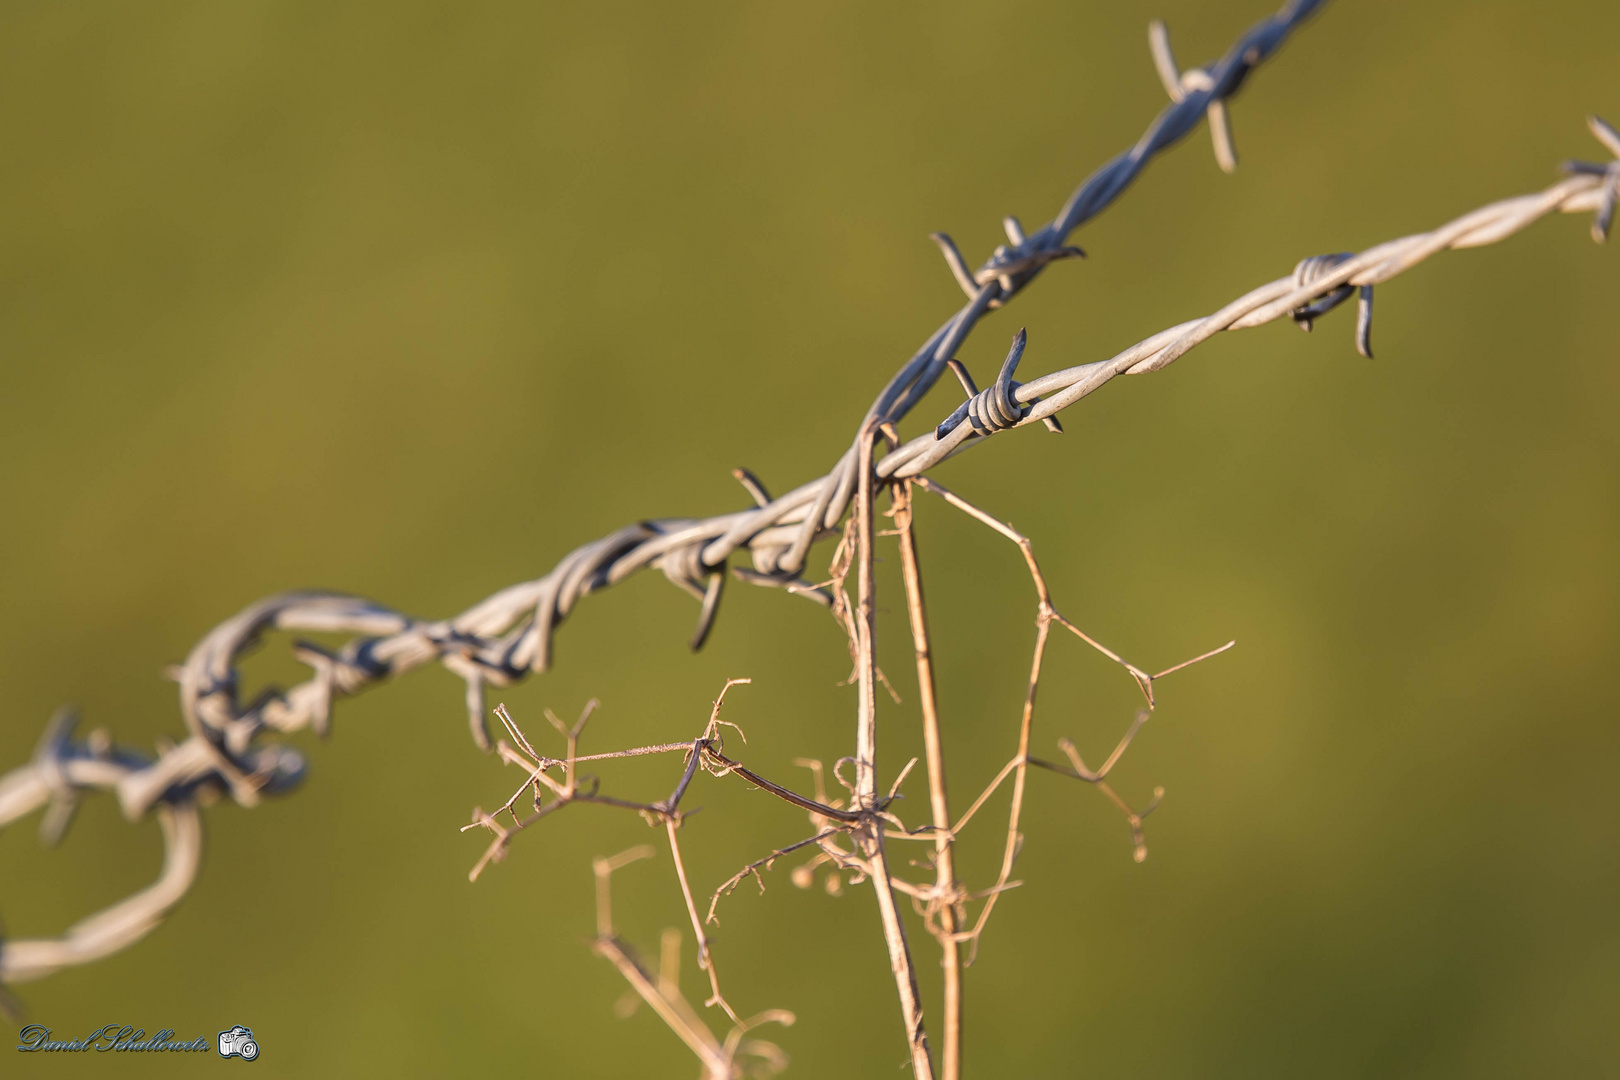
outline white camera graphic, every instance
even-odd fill
[[[226,1031],[221,1031],[218,1036],[218,1049],[222,1057],[239,1057],[244,1060],[252,1061],[259,1055],[259,1045],[253,1040],[251,1030],[238,1025]]]

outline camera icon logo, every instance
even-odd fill
[[[259,1053],[259,1047],[248,1028],[237,1025],[218,1034],[218,1050],[222,1057],[237,1057],[249,1061],[256,1059]]]

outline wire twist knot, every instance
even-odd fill
[[[999,291],[985,297],[985,306],[992,310],[1003,306],[1051,262],[1072,258],[1085,258],[1086,252],[1077,246],[1061,244],[1047,229],[1027,238],[1017,217],[1009,215],[1002,220],[1009,243],[996,246],[987,262],[976,270],[971,270],[949,233],[937,232],[929,235],[940,248],[959,286],[970,300],[977,300],[982,290],[999,284]]]
[[[698,622],[689,644],[694,651],[700,649],[705,642],[717,614],[727,575],[726,560],[722,559],[718,566],[711,566],[702,559],[707,541],[697,540],[666,552],[654,561],[670,581],[691,594],[702,603]]]
[[[1347,300],[1358,288],[1348,284],[1341,284],[1325,293],[1320,298],[1291,312],[1294,321],[1305,332],[1312,331],[1314,319],[1332,310]],[[1345,262],[1354,257],[1349,251],[1309,257],[1299,262],[1294,269],[1294,284],[1298,287],[1305,287],[1326,276]],[[1356,349],[1363,357],[1372,358],[1370,339],[1372,308],[1372,284],[1359,286],[1358,315],[1355,336]]]
[[[1027,339],[1026,330],[1020,329],[1014,340],[995,382],[983,391],[973,395],[959,406],[936,430],[936,439],[943,439],[966,419],[972,424],[974,430],[981,434],[990,434],[1013,427],[1029,414],[1032,404],[1020,404],[1013,395],[1021,384],[1012,378],[1025,349]]]
[[[1595,242],[1602,243],[1606,241],[1620,198],[1620,132],[1600,117],[1594,115],[1588,117],[1588,125],[1594,136],[1615,156],[1616,160],[1608,163],[1596,163],[1581,161],[1567,161],[1563,167],[1566,173],[1597,176],[1604,178],[1591,230]]]

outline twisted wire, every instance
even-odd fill
[[[1324,296],[1291,312],[1292,320],[1305,332],[1311,332],[1315,319],[1337,307],[1353,294],[1359,293],[1355,341],[1357,350],[1364,358],[1373,359],[1371,347],[1371,328],[1373,289],[1371,284],[1361,285],[1358,290],[1347,284],[1336,288]],[[1293,279],[1296,288],[1312,284],[1352,257],[1354,253],[1342,252],[1315,256],[1302,260],[1295,267]]]
[[[98,735],[75,741],[70,718],[52,724],[32,761],[0,777],[0,828],[45,807],[44,836],[57,839],[83,793],[110,789],[130,821],[157,809],[167,848],[160,881],[52,939],[0,942],[0,982],[22,982],[117,951],[149,931],[187,890],[197,871],[202,841],[198,801],[223,791],[244,807],[296,785],[305,773],[301,754],[260,737],[310,727],[326,735],[334,702],[433,661],[464,679],[469,730],[480,748],[490,747],[483,720],[486,686],[505,686],[552,663],[552,634],[582,597],[652,567],[703,603],[692,647],[700,647],[716,615],[727,571],[749,583],[779,587],[826,603],[826,597],[799,577],[810,545],[834,533],[855,491],[858,442],[845,451],[831,471],[772,500],[751,474],[739,475],[756,506],[704,519],[642,520],[571,551],[544,577],[507,587],[450,619],[421,621],[364,598],[321,592],[288,592],[254,603],[208,633],[174,672],[188,738],[149,758]],[[1166,330],[1109,360],[1060,371],[1021,385],[1012,379],[1027,340],[1021,330],[994,384],[958,407],[951,420],[889,454],[873,470],[882,478],[912,476],[1000,431],[1046,421],[1117,374],[1159,370],[1217,331],[1252,326],[1315,306],[1344,288],[1385,280],[1439,250],[1495,242],[1553,210],[1595,210],[1606,228],[1615,200],[1616,167],[1572,163],[1570,178],[1538,195],[1494,204],[1432,233],[1406,238],[1258,289],[1213,315]],[[1225,102],[1322,0],[1296,0],[1240,38],[1220,61],[1177,77],[1181,91],[1132,148],[1107,163],[1078,188],[1052,222],[1027,237],[1015,218],[1004,222],[1009,241],[972,273],[947,236],[940,245],[969,299],[886,383],[857,429],[868,433],[904,418],[956,359],[955,351],[985,312],[1004,305],[1052,262],[1082,254],[1065,238],[1119,196],[1155,154],[1182,138],[1204,117],[1220,115],[1226,140]],[[299,640],[293,652],[313,673],[303,684],[240,701],[235,661],[262,635],[274,631],[357,635],[335,651]],[[1620,156],[1620,142],[1606,126],[1599,136]],[[752,568],[727,565],[745,548]]]
[[[1539,192],[1494,202],[1432,230],[1380,244],[1357,255],[1342,253],[1303,260],[1291,274],[1256,288],[1204,318],[1187,321],[1148,337],[1110,358],[1057,371],[1017,386],[1011,396],[1028,407],[1012,428],[1039,422],[1070,406],[1120,374],[1143,374],[1161,370],[1220,331],[1252,328],[1287,316],[1300,321],[1314,318],[1343,301],[1355,289],[1363,296],[1356,332],[1358,351],[1370,356],[1371,287],[1400,274],[1443,250],[1483,246],[1501,241],[1551,213],[1596,213],[1600,222],[1606,207],[1611,215],[1620,162],[1604,165],[1578,162],[1566,167],[1571,176]],[[940,462],[1006,428],[982,429],[959,423],[911,439],[880,460],[875,467],[878,477],[895,480],[918,476]],[[1588,123],[1611,150],[1620,147],[1620,135],[1595,116]],[[1594,224],[1594,238],[1602,240],[1605,234]]]
[[[983,392],[973,390],[970,376],[962,369],[965,384],[970,390],[970,397],[948,417],[936,427],[936,438],[944,438],[966,418],[977,433],[989,434],[1016,426],[1029,412],[1032,406],[1016,401],[1015,392],[1021,385],[1012,379],[1028,342],[1025,329],[1020,329],[999,372],[997,381]]]

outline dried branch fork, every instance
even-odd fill
[[[722,994],[703,920],[699,916],[682,857],[678,832],[685,818],[679,806],[699,769],[719,778],[733,774],[791,805],[810,812],[813,821],[838,823],[825,830],[826,835],[854,831],[870,815],[825,804],[767,779],[725,754],[722,727],[737,727],[719,716],[726,696],[733,686],[747,684],[749,679],[731,679],[722,687],[703,734],[689,742],[659,744],[584,756],[577,755],[580,736],[597,703],[588,703],[579,720],[570,728],[548,712],[547,717],[567,742],[567,757],[554,759],[539,752],[502,703],[494,711],[516,745],[501,739],[495,748],[503,761],[519,766],[527,775],[517,791],[492,814],[475,807],[471,822],[460,831],[483,828],[494,836],[468,877],[475,882],[489,864],[504,860],[513,836],[571,803],[586,803],[631,810],[665,831],[685,906],[697,941],[699,965],[709,976],[712,992],[705,1004],[722,1008],[735,1024],[739,1017]],[[655,802],[634,801],[601,794],[595,776],[579,776],[578,762],[612,760],[678,751],[684,754],[684,769],[670,796]],[[526,793],[532,796],[532,812],[519,818],[516,805]],[[548,774],[555,769],[563,775],[559,781]],[[882,804],[873,813],[883,814]],[[500,821],[503,813],[511,824]]]
[[[999,896],[1011,886],[1010,876],[1023,840],[1019,828],[1029,764],[1049,768],[1053,767],[1030,756],[1030,744],[1038,690],[1051,628],[1056,623],[1120,666],[1130,675],[1145,697],[1146,706],[1101,770],[1094,774],[1083,773],[1081,764],[1072,775],[1098,785],[1124,812],[1131,827],[1137,862],[1147,857],[1141,833],[1141,821],[1157,804],[1162,788],[1146,811],[1134,812],[1102,779],[1113,768],[1156,705],[1154,687],[1156,680],[1232,648],[1233,641],[1151,676],[1078,628],[1053,606],[1051,594],[1029,538],[932,480],[923,477],[912,482],[1018,545],[1037,597],[1036,636],[1020,722],[1017,751],[949,831],[953,840],[1010,775],[1014,780],[1002,865],[994,886],[985,893],[985,904],[972,928],[952,934],[953,940],[972,944],[969,963],[976,954],[978,944]],[[960,895],[951,898],[960,912]]]
[[[644,844],[611,858],[598,858],[593,862],[597,896],[597,934],[592,943],[593,951],[613,963],[641,1001],[645,1001],[698,1058],[703,1067],[705,1080],[728,1080],[745,1075],[772,1076],[786,1067],[788,1057],[772,1042],[744,1038],[748,1031],[770,1022],[790,1026],[796,1021],[793,1012],[771,1009],[742,1022],[732,1015],[732,1026],[724,1040],[718,1038],[681,993],[679,985],[679,931],[665,930],[660,972],[655,978],[646,970],[632,948],[615,933],[611,913],[611,875],[634,861],[653,856],[654,850]]]
[[[1106,779],[1155,706],[1155,681],[1228,646],[1151,675],[1082,632],[1054,608],[1028,538],[922,475],[968,446],[1037,421],[1058,432],[1057,414],[1117,376],[1160,370],[1221,331],[1289,318],[1303,328],[1356,295],[1356,348],[1370,357],[1371,289],[1440,251],[1498,242],[1551,212],[1594,212],[1593,238],[1604,240],[1620,191],[1620,162],[1568,162],[1568,177],[1543,191],[1490,205],[1432,231],[1351,253],[1307,257],[1290,273],[1206,316],[1163,330],[1112,357],[1019,383],[1014,378],[1028,341],[1021,330],[995,380],[982,391],[956,353],[983,316],[1006,305],[1051,264],[1083,254],[1068,235],[1111,204],[1161,151],[1208,118],[1218,163],[1229,172],[1236,162],[1226,102],[1322,0],[1293,0],[1251,29],[1217,62],[1181,72],[1169,47],[1167,30],[1150,29],[1151,55],[1171,101],[1134,146],[1101,166],[1044,227],[1028,232],[1015,217],[1005,218],[1006,242],[975,270],[945,234],[936,235],[966,301],[894,375],[863,415],[854,440],[830,471],[776,498],[746,469],[736,473],[754,506],[727,515],[640,521],[573,551],[543,577],[504,589],[450,620],[420,621],[368,600],[316,592],[286,593],[255,603],[210,632],[174,672],[188,737],[160,747],[155,759],[115,746],[104,733],[73,740],[70,721],[53,722],[33,761],[0,777],[0,827],[45,808],[43,835],[59,839],[84,791],[112,790],[127,818],[157,810],[167,843],[163,878],[59,938],[8,942],[0,949],[0,983],[34,978],[118,950],[147,933],[192,883],[201,849],[200,806],[223,792],[245,807],[303,777],[303,757],[266,737],[308,727],[325,736],[334,700],[438,661],[466,682],[466,716],[474,742],[524,770],[523,785],[492,814],[475,811],[473,827],[494,835],[471,877],[507,853],[511,836],[573,802],[637,811],[663,828],[711,994],[705,1004],[725,1010],[732,1032],[722,1041],[680,995],[667,938],[665,976],[651,977],[611,930],[608,879],[624,860],[598,860],[599,922],[595,945],[702,1061],[706,1076],[738,1076],[740,1055],[779,1065],[779,1050],[743,1038],[754,1022],[741,1022],[721,993],[704,921],[712,921],[719,897],[779,857],[815,845],[818,853],[795,873],[796,882],[828,863],[873,883],[915,1075],[934,1074],[906,929],[895,891],[910,897],[942,951],[946,977],[943,1076],[956,1080],[961,1068],[962,965],[958,947],[976,950],[998,898],[1012,882],[1028,767],[1033,766],[1097,785],[1126,815],[1138,860],[1144,857],[1140,813],[1117,795]],[[827,798],[817,766],[816,799],[761,777],[725,754],[718,718],[723,692],[702,735],[690,740],[580,756],[590,706],[572,727],[548,716],[565,739],[565,757],[543,756],[502,707],[494,711],[511,740],[492,746],[485,725],[487,686],[503,687],[551,664],[552,634],[582,596],[657,567],[702,605],[691,645],[703,644],[717,614],[727,574],[827,604],[849,640],[859,701],[848,806]],[[914,482],[1019,545],[1037,594],[1035,646],[1017,734],[1018,749],[953,825],[909,488]],[[887,490],[899,539],[924,723],[930,823],[911,830],[888,808],[906,771],[879,797],[876,684],[884,679],[875,662],[874,499]],[[721,886],[710,900],[709,920],[699,919],[678,839],[683,817],[679,805],[699,769],[721,778],[733,774],[807,813],[816,832],[807,840],[774,851]],[[1147,703],[1103,765],[1090,770],[1069,740],[1059,741],[1072,768],[1030,756],[1039,678],[1054,623],[1123,667]],[[297,642],[312,677],[290,689],[240,700],[237,661],[267,631],[345,633],[355,636],[336,651]],[[1013,780],[1004,854],[994,885],[971,893],[955,877],[954,848],[962,830],[1010,776]],[[582,762],[681,752],[684,772],[672,793],[656,803],[603,795],[595,778],[577,773]],[[896,429],[949,369],[967,398],[939,425],[903,443]],[[917,840],[931,845],[933,881],[916,883],[891,874],[885,840]],[[815,542],[842,535],[826,585],[801,576]],[[1594,135],[1620,159],[1620,134],[1599,119],[1589,121]],[[730,567],[730,558],[747,551],[751,567]],[[874,446],[880,436],[890,450],[877,460]],[[968,904],[984,902],[969,927]]]

